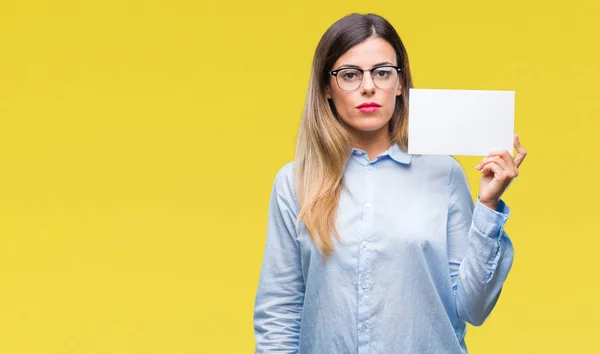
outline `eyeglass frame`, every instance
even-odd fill
[[[374,85],[380,89],[385,90],[391,90],[389,89],[383,89],[376,85],[372,75],[372,71],[384,67],[390,67],[395,69],[398,73],[398,78],[400,78],[400,73],[403,71],[401,66],[387,65],[380,65],[370,68],[348,67],[344,67],[333,70],[326,72],[330,75],[335,77],[336,83],[340,89],[346,92],[352,92],[357,90],[363,85],[365,74],[364,76],[365,71],[370,72],[372,81]],[[360,71],[363,76],[361,82],[357,88],[352,90],[346,90],[342,89],[337,79],[337,75],[340,71],[345,70],[349,70],[347,69],[352,69]]]

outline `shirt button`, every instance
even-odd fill
[[[367,325],[366,323],[362,325],[361,328],[362,331],[366,331],[368,328],[368,323]]]
[[[369,171],[372,171],[373,170],[373,166],[371,165],[369,165],[368,168]]]
[[[363,290],[366,290],[367,288],[367,284],[366,283],[362,283],[361,286]]]
[[[362,245],[363,248],[367,248],[367,246],[368,242],[366,241],[362,241],[361,245]]]
[[[370,209],[371,208],[371,204],[367,202],[365,205],[366,209]]]

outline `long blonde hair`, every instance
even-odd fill
[[[299,129],[294,164],[294,176],[300,210],[296,224],[296,231],[302,219],[311,238],[326,260],[333,252],[332,233],[340,241],[340,235],[335,226],[336,215],[343,182],[342,177],[352,149],[349,134],[339,121],[333,103],[325,97],[330,80],[328,72],[338,58],[352,47],[374,36],[384,39],[391,44],[396,53],[398,64],[402,69],[400,77],[403,89],[401,96],[397,96],[395,109],[389,125],[390,143],[396,143],[407,151],[408,139],[408,88],[413,88],[407,53],[397,33],[390,23],[382,17],[374,14],[361,14],[353,13],[342,18],[329,27],[318,43],[313,60],[306,100]]]

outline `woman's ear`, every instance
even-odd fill
[[[332,97],[330,92],[328,88],[326,90],[326,97],[327,99],[331,99]]]
[[[400,84],[399,83],[397,91],[396,96],[401,96],[402,92],[402,85]]]

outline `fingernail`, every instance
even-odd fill
[[[480,164],[479,164],[474,168],[478,170],[479,170],[480,166]]]

